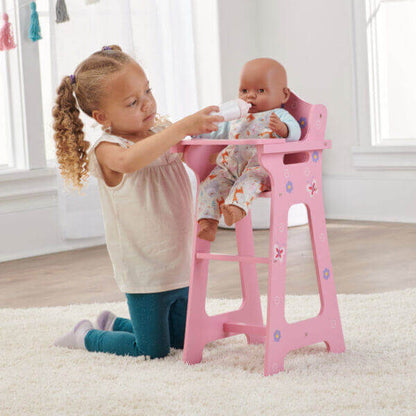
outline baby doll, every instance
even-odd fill
[[[223,149],[216,158],[217,165],[201,184],[198,199],[197,218],[200,227],[198,237],[210,241],[214,241],[219,220],[222,212],[226,224],[231,225],[242,219],[247,213],[253,200],[259,193],[270,189],[270,182],[267,172],[258,162],[256,146],[252,145],[230,145]],[[285,138],[289,141],[298,141],[301,134],[299,123],[281,106],[289,100],[290,92],[287,86],[287,78],[285,69],[281,64],[271,58],[259,58],[246,63],[241,71],[240,80],[239,97],[251,105],[247,116],[237,120],[220,124],[217,132],[211,134],[210,139],[237,139],[258,137],[259,138]]]

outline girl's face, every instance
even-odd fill
[[[125,65],[123,69],[112,76],[106,84],[107,93],[101,104],[103,108],[98,112],[102,116],[93,117],[100,123],[107,127],[111,126],[112,134],[131,139],[138,139],[146,137],[150,128],[153,127],[157,108],[155,100],[152,94],[149,82],[142,68],[136,62],[132,61],[131,63]]]

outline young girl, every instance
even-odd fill
[[[210,106],[173,124],[159,117],[156,112],[156,104],[147,78],[141,66],[117,46],[108,46],[93,54],[79,65],[73,75],[64,77],[57,91],[56,105],[53,110],[57,157],[64,180],[81,189],[89,171],[97,177],[104,220],[107,247],[113,265],[114,275],[119,287],[126,295],[131,320],[120,318],[105,310],[98,316],[95,326],[88,320],[81,321],[68,333],[55,341],[55,345],[71,348],[84,348],[91,351],[155,358],[165,357],[171,348],[183,348],[189,282],[192,227],[192,194],[189,180],[179,156],[169,152],[169,148],[185,137],[217,130],[216,122],[223,121],[222,117],[208,115],[220,109],[216,106]],[[104,127],[104,133],[88,152],[89,144],[84,138],[78,107]]]

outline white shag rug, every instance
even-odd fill
[[[128,309],[124,303],[74,305],[67,307],[0,310],[0,416],[71,415],[117,416],[126,415],[294,415],[298,416],[351,415],[416,415],[416,289],[369,295],[338,295],[347,352],[340,354],[327,353],[324,342],[289,353],[285,360],[285,371],[270,377],[263,377],[264,345],[247,345],[245,336],[241,335],[212,343],[205,348],[202,364],[187,366],[182,361],[182,351],[174,351],[165,359],[148,361],[80,350],[69,350],[51,346],[54,339],[70,329],[79,320],[85,318],[93,319],[100,310],[108,308],[125,317]],[[297,320],[309,317],[306,313],[320,299],[316,296],[287,296],[287,315]],[[211,299],[206,307],[209,314],[218,313],[237,308],[239,301]]]

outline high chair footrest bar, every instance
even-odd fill
[[[269,258],[261,257],[248,256],[228,255],[212,253],[199,252],[201,253],[196,253],[196,258],[199,259],[220,260],[221,261],[230,261],[250,263],[269,263]]]
[[[288,328],[291,334],[292,350],[302,348],[306,346],[318,343],[324,341],[328,336],[330,331],[334,330],[335,326],[331,327],[328,319],[318,315],[318,316],[289,324]]]
[[[246,324],[242,323],[225,323],[224,322],[223,327],[224,332],[235,333],[243,333],[249,335],[261,336],[265,336],[266,334],[266,330],[265,326],[253,325]]]

